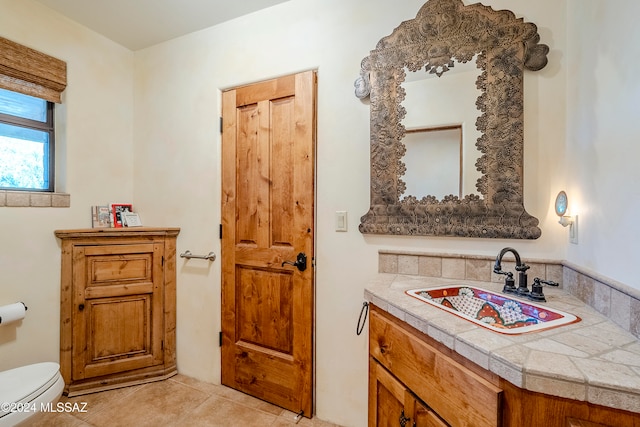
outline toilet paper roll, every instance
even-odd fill
[[[25,316],[27,308],[21,301],[17,303],[11,304],[3,306],[0,306],[0,325],[2,325],[19,320],[23,319]]]

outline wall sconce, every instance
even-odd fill
[[[568,205],[568,199],[566,194],[564,191],[560,191],[557,196],[555,202],[555,210],[556,214],[560,217],[559,222],[563,227],[569,226],[569,234],[570,242],[576,244],[578,243],[577,227],[578,215],[570,216],[565,215],[567,211]]]
[[[570,216],[566,216],[566,215],[560,217],[559,222],[563,227],[565,227],[569,226],[574,223],[574,218]]]

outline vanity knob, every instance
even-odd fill
[[[406,425],[411,419],[410,417],[406,417],[403,409],[399,418],[399,423],[401,427],[405,427]]]
[[[385,344],[379,343],[379,347],[380,351],[381,354],[385,354],[387,351],[387,346]]]

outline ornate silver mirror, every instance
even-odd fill
[[[356,81],[356,96],[362,99],[370,96],[371,122],[371,208],[361,219],[361,233],[535,239],[541,235],[537,219],[526,212],[523,200],[523,72],[525,68],[535,71],[543,68],[547,62],[548,45],[540,44],[536,24],[524,22],[508,10],[496,11],[479,3],[467,6],[460,0],[429,0],[420,10],[415,19],[403,22],[388,36],[381,39],[369,56],[363,59],[360,76]],[[431,143],[434,131],[454,129],[460,137],[450,136],[449,143]],[[476,69],[470,83],[458,84],[459,70],[470,64]],[[457,177],[458,181],[441,190],[425,181],[443,182]],[[426,83],[416,83],[415,73],[433,77]],[[462,114],[459,118],[448,118],[446,108]],[[441,150],[445,146],[449,161],[435,154]],[[430,85],[438,85],[438,91],[420,92]],[[415,161],[423,170],[415,174]],[[444,107],[453,100],[456,106]]]

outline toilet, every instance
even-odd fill
[[[55,410],[57,402],[63,393],[64,381],[61,375],[59,364],[51,362],[43,362],[16,368],[0,372],[0,427],[16,426],[42,410]]]

